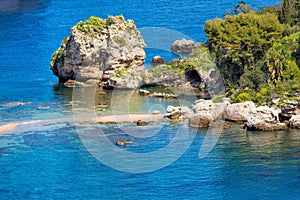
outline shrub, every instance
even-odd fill
[[[244,92],[240,94],[237,96],[237,102],[239,103],[249,101],[251,101],[251,97],[248,93]]]

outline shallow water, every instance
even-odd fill
[[[196,129],[190,129],[186,132],[188,137],[195,137],[192,143],[180,158],[163,169],[143,174],[134,174],[117,171],[101,163],[87,151],[80,138],[78,133],[84,132],[97,134],[101,130],[113,145],[118,140],[134,141],[134,145],[119,147],[129,152],[142,153],[154,152],[162,148],[175,138],[183,124],[171,125],[167,123],[142,127],[127,125],[85,125],[72,122],[72,89],[64,88],[56,85],[57,80],[49,69],[50,55],[58,48],[61,41],[70,32],[70,28],[80,20],[85,19],[92,15],[103,17],[122,13],[127,18],[134,19],[138,28],[147,27],[160,27],[176,30],[198,41],[205,41],[203,29],[205,20],[223,15],[227,7],[233,7],[237,2],[227,0],[217,1],[171,1],[167,0],[153,1],[103,1],[89,0],[85,1],[34,0],[26,1],[14,0],[0,2],[0,123],[52,119],[45,122],[23,124],[8,134],[0,136],[0,199],[157,199],[300,199],[300,134],[297,130],[281,132],[245,132],[235,125],[224,131],[214,149],[203,160],[197,157],[206,133],[205,129],[196,134]],[[121,101],[117,101],[117,111],[137,113],[150,113],[154,110],[164,110],[168,104],[178,105],[179,101],[148,98],[133,94],[130,98],[130,104],[124,106]],[[105,115],[111,113],[110,93],[103,94],[96,97],[96,114]],[[177,55],[156,49],[147,49],[147,64],[155,54],[160,54],[166,59],[170,59]],[[253,3],[255,7],[274,4],[278,1],[261,1],[251,0],[246,3]],[[122,100],[127,95],[119,93],[118,97]],[[153,160],[153,164],[159,164],[160,160]],[[147,138],[135,137],[138,134]],[[89,142],[98,142],[92,138]],[[157,133],[150,137],[146,137],[153,133]]]
[[[49,130],[32,131],[16,134],[0,136],[0,164],[1,196],[7,199],[18,198],[59,198],[134,199],[140,198],[153,199],[169,198],[177,199],[297,199],[300,194],[300,152],[299,148],[300,136],[298,132],[245,132],[234,126],[230,129],[226,130],[211,153],[203,159],[199,159],[197,155],[205,135],[205,130],[200,131],[192,144],[181,158],[167,167],[158,171],[142,174],[130,174],[114,170],[102,164],[89,154],[80,142],[74,126],[70,125],[55,128],[49,125]],[[165,124],[160,127],[160,132],[154,137],[146,139],[135,138],[123,133],[118,125],[108,125],[97,127],[102,129],[112,142],[122,139],[128,140],[133,139],[135,145],[121,148],[131,151],[142,153],[154,151],[162,147],[173,138],[179,125],[171,126]],[[82,129],[92,130],[88,127],[81,126]],[[195,134],[195,130],[191,129],[190,134]],[[135,127],[136,130],[142,127]],[[156,129],[157,127],[147,127]]]

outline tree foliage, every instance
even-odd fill
[[[292,8],[290,4],[290,0],[283,0],[283,1],[280,11],[280,21],[283,23],[287,24],[291,24],[292,20]]]
[[[283,35],[284,27],[279,21],[277,16],[271,13],[260,13],[251,11],[248,13],[242,13],[234,16],[226,15],[224,19],[218,18],[214,20],[207,20],[205,31],[208,39],[206,43],[211,53],[215,56],[217,65],[224,76],[225,80],[235,83],[239,80],[240,76],[247,70],[253,70],[256,66],[256,62],[262,58],[267,50]]]
[[[292,14],[292,25],[298,25],[299,27],[300,23],[300,0],[291,0]]]
[[[294,79],[299,79],[300,82],[299,76],[300,72],[297,63],[297,61],[299,65],[299,53],[298,55],[299,47],[299,41],[300,33],[296,33],[284,38],[279,41],[274,43],[272,47],[267,51],[265,58],[266,65],[272,81],[273,82],[275,83]]]

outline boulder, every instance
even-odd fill
[[[147,96],[151,93],[147,90],[140,89],[139,92],[140,95],[145,96]]]
[[[293,115],[289,121],[289,126],[292,128],[300,129],[300,114],[298,115]]]
[[[284,101],[284,105],[282,105],[280,106],[281,112],[279,115],[280,119],[280,121],[286,121],[290,120],[293,115],[299,115],[300,113],[300,102],[298,101],[294,101],[286,100],[288,101]]]
[[[144,126],[149,124],[150,123],[145,121],[139,120],[136,122],[137,127],[138,126]]]
[[[283,130],[287,129],[287,127],[285,123],[281,123],[279,120],[279,115],[280,111],[279,109],[271,108],[267,106],[260,106],[250,111],[250,115],[247,117],[247,121],[245,125],[245,126],[247,130],[252,130],[256,131],[257,130],[266,131],[270,131]]]
[[[50,67],[53,72],[59,79],[59,83],[64,83],[69,80],[76,80],[76,84],[85,85],[97,84],[109,89],[116,87],[125,88],[135,88],[140,85],[145,69],[143,65],[146,56],[144,51],[145,45],[143,38],[132,20],[125,20],[123,16],[110,17],[105,20],[96,17],[92,17],[84,22],[80,22],[74,26],[71,30],[70,36],[65,38],[62,42],[60,47],[52,56]]]
[[[176,40],[172,45],[170,49],[172,52],[182,54],[190,54],[193,49],[194,49],[195,45],[193,40],[189,40],[184,39],[180,40]]]
[[[207,100],[202,99],[195,101],[193,105],[192,106],[192,111],[197,114],[200,113],[202,114],[206,112],[206,113],[211,115],[213,120],[222,119],[226,108],[230,103],[228,101],[224,100],[224,101],[219,103],[215,103],[211,100]]]
[[[154,66],[161,64],[164,64],[165,62],[162,58],[161,56],[155,56],[154,58],[153,56],[151,63],[150,64]]]
[[[186,119],[194,113],[187,107],[185,106],[182,107],[168,106],[166,110],[167,111],[167,115],[166,113],[165,117],[169,117],[168,118],[177,120],[177,119],[181,120]]]
[[[248,117],[249,117],[250,113],[250,111],[255,109],[256,107],[254,103],[250,101],[245,102],[241,103],[230,104],[226,107],[225,114],[225,120],[237,122],[246,122]]]
[[[190,117],[189,118],[189,126],[195,128],[205,128],[209,127],[209,126],[213,120],[213,118],[210,113],[204,112],[200,112]]]

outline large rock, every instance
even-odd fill
[[[60,48],[53,54],[50,66],[54,74],[59,77],[59,82],[63,83],[71,79],[81,84],[92,84],[96,83],[102,85],[106,88],[113,88],[117,86],[123,88],[135,88],[139,86],[144,72],[144,66],[145,54],[144,49],[146,45],[140,33],[132,20],[125,21],[123,16],[111,17],[105,20],[99,18],[93,17],[83,22],[82,21],[73,27],[70,36],[65,38],[62,43]]]
[[[193,105],[192,106],[192,111],[197,114],[200,114],[207,113],[211,115],[213,120],[223,119],[226,108],[229,104],[229,102],[225,100],[225,101],[219,103],[215,103],[211,100],[205,100],[202,99],[195,101]]]
[[[294,117],[293,115],[289,121],[289,124],[291,128],[293,128],[300,129],[300,115],[294,115]]]
[[[248,117],[250,116],[250,111],[255,109],[256,107],[254,103],[249,101],[248,102],[238,103],[233,104],[229,104],[226,108],[225,113],[225,119],[229,121],[240,122],[246,122]]]
[[[280,106],[281,112],[279,115],[281,121],[286,121],[290,120],[293,115],[299,115],[300,113],[300,102],[298,101],[293,101],[287,100],[289,101],[284,101],[284,105],[282,105]]]
[[[169,118],[172,119],[179,120],[183,120],[188,118],[193,115],[193,114],[192,110],[185,106],[182,107],[168,106],[166,110],[167,112],[168,113],[164,116]]]
[[[173,52],[181,54],[187,54],[191,53],[191,52],[194,48],[195,46],[194,41],[190,40],[183,39],[181,40],[176,40],[172,45],[170,49]]]
[[[245,125],[246,129],[249,130],[273,131],[278,130],[283,130],[287,129],[287,127],[285,123],[281,123],[279,120],[279,116],[280,110],[278,109],[271,108],[267,106],[260,106],[250,111],[250,114]]]
[[[225,100],[224,102],[216,103],[215,103],[211,100],[205,100],[201,99],[196,101],[195,101],[191,108],[192,108],[192,111],[196,114],[188,116],[189,120],[189,125],[192,127],[200,128],[204,128],[209,127],[212,123],[214,121],[222,120],[226,108],[229,103],[229,102]]]
[[[189,126],[195,128],[205,128],[209,127],[211,123],[213,120],[213,118],[210,113],[206,112],[200,112],[190,117],[189,118]]]

